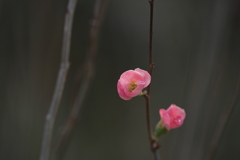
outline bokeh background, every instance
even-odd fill
[[[239,91],[240,59],[240,0],[181,0],[155,0],[153,48],[155,66],[152,81],[152,106],[151,110],[152,126],[153,128],[159,119],[158,109],[166,108],[173,103],[178,105],[186,110],[187,115],[184,125],[180,128],[172,131],[160,138],[162,146],[160,150],[161,160],[203,160],[208,159],[211,144],[218,133],[218,127],[224,127],[215,156],[211,159],[218,160],[240,160],[240,115],[240,95]],[[0,160],[32,160],[39,159],[45,117],[49,108],[57,76],[60,60],[64,18],[67,0],[0,0],[0,7]],[[153,159],[149,146],[146,129],[145,106],[144,98],[138,97],[128,101],[121,100],[116,91],[116,83],[121,73],[127,70],[137,68],[148,69],[148,53],[149,7],[147,0],[109,0],[104,21],[102,26],[95,76],[81,110],[74,132],[61,159],[65,160],[140,160]],[[53,148],[57,143],[60,132],[70,112],[77,84],[75,79],[79,67],[84,63],[89,45],[89,26],[95,0],[79,0],[76,9],[73,28],[70,60],[71,64],[61,105],[55,127],[53,142]],[[221,125],[224,117],[229,117],[225,126]]]

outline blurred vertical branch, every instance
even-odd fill
[[[217,128],[214,134],[213,138],[211,142],[209,151],[207,155],[208,156],[208,160],[213,160],[215,156],[216,152],[222,138],[222,137],[224,130],[226,127],[233,112],[236,106],[237,100],[237,98],[240,92],[240,73],[238,76],[237,83],[236,87],[235,92],[229,106],[226,108],[225,112],[223,112],[219,120]]]
[[[81,84],[78,90],[77,95],[74,101],[72,109],[68,119],[61,133],[55,152],[54,159],[61,159],[68,142],[69,142],[71,133],[72,133],[76,123],[76,121],[84,100],[86,96],[93,78],[94,76],[94,71],[97,52],[99,40],[99,34],[104,16],[107,4],[107,0],[96,0],[95,3],[93,17],[90,26],[89,45],[88,56],[83,67],[83,68],[80,69],[81,73],[80,73],[83,79]]]
[[[72,25],[73,21],[74,13],[76,6],[77,0],[69,0],[65,16],[64,33],[63,35],[62,50],[61,62],[59,70],[56,84],[50,107],[46,117],[45,125],[44,130],[42,144],[40,158],[40,160],[48,160],[49,158],[51,146],[51,142],[54,125],[57,113],[59,109],[60,103],[62,96],[68,71],[69,67],[69,57],[70,51],[71,37]]]

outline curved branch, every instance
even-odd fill
[[[53,132],[54,125],[57,113],[59,109],[60,103],[62,96],[68,71],[69,67],[69,56],[70,52],[71,36],[72,26],[75,8],[76,6],[77,0],[69,0],[65,17],[64,31],[63,38],[62,51],[61,62],[56,83],[53,96],[51,102],[49,110],[47,115],[46,118],[43,136],[42,145],[41,149],[40,160],[48,160],[49,158],[50,153],[52,136]]]
[[[61,132],[60,138],[57,145],[55,152],[55,159],[60,159],[65,149],[68,142],[69,142],[70,138],[69,138],[75,127],[76,121],[78,117],[80,111],[82,107],[83,101],[84,101],[94,76],[95,62],[97,51],[99,39],[100,30],[107,4],[107,0],[96,0],[94,8],[93,18],[90,25],[90,33],[89,38],[90,36],[89,47],[88,56],[86,60],[86,62],[82,69],[83,69],[83,71],[82,75],[84,74],[83,80],[78,90],[78,92],[73,105],[71,112],[67,121]]]

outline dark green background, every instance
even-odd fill
[[[219,122],[236,95],[234,110],[225,129],[216,153],[215,160],[240,160],[240,124],[240,94],[236,92],[240,68],[240,0],[155,0],[153,48],[155,66],[152,81],[152,127],[159,121],[158,109],[167,108],[170,104],[174,103],[185,109],[187,114],[184,125],[180,128],[172,131],[160,139],[162,146],[160,152],[162,160],[205,160]],[[0,0],[0,160],[35,160],[39,158],[45,116],[48,110],[56,81],[60,60],[65,9],[67,5],[67,0]],[[109,0],[105,18],[102,28],[95,77],[81,110],[76,128],[63,159],[68,160],[149,160],[153,159],[150,151],[147,137],[145,117],[145,103],[144,98],[138,97],[128,101],[120,99],[116,90],[116,83],[121,73],[127,70],[138,68],[148,70],[148,42],[149,20],[149,6],[147,0]],[[94,4],[93,0],[79,0],[77,5],[73,28],[70,60],[71,64],[60,110],[57,118],[54,135],[54,147],[70,110],[76,88],[76,72],[85,60],[88,47],[89,26]]]

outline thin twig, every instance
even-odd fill
[[[85,74],[85,76],[80,86],[69,117],[61,133],[61,135],[58,143],[56,149],[55,155],[55,159],[61,159],[63,153],[69,140],[70,135],[72,132],[75,126],[77,118],[82,106],[84,100],[86,96],[93,78],[94,76],[95,61],[96,59],[98,45],[99,39],[99,34],[105,11],[106,10],[107,0],[96,0],[94,9],[94,13],[93,18],[90,25],[90,38],[88,56],[86,62],[84,66],[83,71]]]
[[[154,65],[153,62],[152,49],[153,29],[153,14],[154,4],[154,0],[149,0],[150,8],[150,21],[149,36],[149,73],[152,77],[152,74]],[[148,95],[150,92],[150,86],[149,84],[148,91]]]
[[[222,138],[223,133],[234,110],[236,106],[237,100],[238,94],[239,96],[240,88],[240,73],[237,80],[237,85],[235,90],[234,95],[230,104],[226,109],[226,111],[222,113],[221,119],[219,120],[218,125],[218,126],[213,137],[213,140],[211,141],[210,148],[208,154],[208,160],[213,160],[215,156],[217,149]]]
[[[147,92],[144,96],[146,101],[146,118],[147,128],[148,136],[150,144],[151,149],[152,151],[152,132],[151,128],[150,115],[150,98],[148,93]]]
[[[90,65],[87,70],[87,75],[85,76],[81,86],[80,87],[78,91],[77,96],[74,103],[69,117],[62,131],[61,132],[61,136],[58,142],[56,151],[55,151],[54,155],[54,159],[59,160],[57,159],[61,159],[65,149],[69,140],[69,138],[76,124],[78,115],[81,107],[85,98],[91,82],[93,78],[93,69]]]
[[[149,39],[149,73],[151,76],[152,77],[153,66],[152,47],[152,42],[153,26],[153,0],[149,0],[150,6],[150,22]],[[149,84],[149,86],[147,88],[147,94],[145,95],[146,101],[146,108],[147,122],[147,126],[149,139],[152,139],[152,134],[150,120],[150,88],[151,84]]]
[[[158,160],[159,158],[158,153],[157,151],[159,147],[160,149],[160,145],[157,141],[157,139],[152,136],[151,124],[150,119],[150,98],[147,92],[144,96],[146,101],[146,113],[147,129],[148,135],[150,146],[150,148],[153,154],[155,160]]]
[[[70,52],[71,36],[72,26],[75,8],[76,6],[77,0],[69,0],[66,13],[65,16],[64,33],[63,38],[62,51],[61,62],[59,70],[56,84],[50,107],[47,115],[46,118],[43,136],[41,152],[40,156],[40,160],[48,160],[49,158],[51,146],[52,135],[55,121],[57,113],[59,109],[60,103],[62,96],[68,71],[69,67],[69,56]]]
[[[158,157],[158,153],[157,151],[160,146],[155,138],[153,138],[152,134],[150,114],[150,105],[151,107],[150,100],[150,95],[151,83],[147,88],[147,92],[144,96],[146,100],[146,113],[147,129],[149,140],[151,150],[154,156],[154,159],[156,160],[160,159]],[[154,66],[153,61],[152,48],[153,30],[153,14],[154,4],[154,0],[148,0],[150,5],[150,19],[149,36],[149,73],[151,76],[152,78],[153,68]]]

